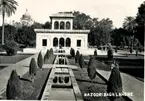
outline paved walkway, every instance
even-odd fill
[[[36,59],[38,55],[39,54],[34,54],[36,55],[33,55],[21,61],[16,63],[16,64],[9,65],[8,67],[1,70],[0,71],[0,95],[6,90],[7,82],[9,78],[12,71],[12,70],[16,69],[17,74],[21,77],[26,73],[28,72],[29,68],[29,66],[31,58],[35,58],[36,61]]]
[[[71,69],[78,69],[78,67],[74,65],[65,65],[55,64],[56,67],[67,67]],[[54,65],[52,64],[45,64],[44,63],[43,68],[50,68]]]
[[[121,73],[122,80],[123,84],[123,92],[133,92],[133,96],[128,96],[131,100],[136,101],[144,101],[144,82],[142,82],[131,76],[124,73]],[[111,72],[109,71],[97,70],[97,72],[101,75],[107,80],[109,79],[110,75]]]

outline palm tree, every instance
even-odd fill
[[[0,10],[2,14],[2,22],[3,20],[2,25],[2,45],[4,45],[4,26],[5,14],[6,16],[6,13],[9,18],[14,12],[15,14],[15,12],[17,8],[15,7],[19,5],[18,4],[15,0],[0,0]]]
[[[134,30],[137,25],[137,24],[134,17],[129,16],[125,18],[123,24],[123,28],[127,30],[129,32],[133,34],[134,34]]]

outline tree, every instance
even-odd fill
[[[46,21],[44,25],[41,26],[45,29],[51,29],[51,24],[48,20],[47,23]]]
[[[97,56],[97,50],[94,51],[94,56]]]
[[[132,55],[133,51],[133,48],[131,46],[130,48],[130,52]]]
[[[75,58],[75,51],[72,47],[70,50],[70,53],[73,58],[74,56]]]
[[[4,31],[5,21],[4,23],[5,19],[5,15],[7,15],[9,18],[14,12],[15,14],[15,12],[17,8],[15,7],[19,4],[14,0],[1,0],[0,4],[2,15],[2,45],[4,45]]]
[[[42,69],[43,63],[42,55],[40,51],[37,59],[37,64],[40,69]]]
[[[118,46],[116,46],[115,51],[116,54],[118,50]]]
[[[115,101],[115,100],[119,93],[122,93],[123,88],[122,87],[122,79],[120,74],[119,67],[117,63],[115,63],[111,65],[112,67],[110,68],[112,68],[111,72],[107,85],[107,93],[111,93],[115,95],[113,96],[108,96],[110,100],[111,101]]]
[[[144,44],[144,40],[145,30],[145,0],[140,6],[138,9],[138,12],[136,18],[136,22],[137,24],[135,36],[137,37],[142,45]]]
[[[75,62],[78,63],[79,63],[79,58],[80,54],[78,50],[77,50],[75,58]]]
[[[136,50],[136,56],[138,56],[138,47]]]
[[[93,78],[94,80],[96,76],[96,62],[95,58],[91,57],[93,58],[90,58],[87,70],[89,78],[91,79],[91,84],[93,82]],[[92,84],[91,88],[93,86]]]
[[[90,16],[85,14],[86,13],[81,13],[78,11],[74,11],[73,14],[75,16],[73,22],[73,28],[76,29],[90,29],[91,25],[92,25],[91,22],[91,17]]]
[[[30,47],[34,47],[35,46],[36,34],[37,33],[35,33],[33,28],[28,26],[24,26],[21,28],[17,30],[19,31],[17,31],[15,39],[16,41],[17,42],[21,44],[23,44]]]
[[[21,92],[22,88],[21,87],[21,83],[20,79],[17,74],[16,70],[13,70],[11,73],[10,77],[8,81],[6,91],[6,95],[8,100],[13,100],[11,99],[15,100],[18,100],[21,96]]]
[[[35,29],[42,29],[43,27],[42,28],[43,25],[37,22],[34,22],[32,26],[31,27]]]
[[[130,35],[133,35],[135,31],[135,29],[137,25],[137,24],[134,17],[129,16],[127,17],[126,17],[123,23],[123,28],[125,29],[130,33],[132,34]]]
[[[6,51],[7,55],[16,55],[19,48],[16,42],[12,40],[10,41],[7,40],[5,44],[6,45],[3,45],[4,50]]]
[[[127,29],[119,28],[115,28],[115,29],[111,31],[111,35],[112,41],[111,39],[111,44],[118,46],[124,45],[124,46],[128,45],[129,47],[130,38],[129,40],[130,36],[131,36],[133,35],[126,30]]]
[[[47,55],[45,53],[44,57],[43,61],[44,59],[44,63],[45,63],[47,59]]]
[[[82,69],[81,73],[84,69],[85,65],[83,56],[82,53],[79,57],[79,62],[80,68]],[[81,74],[80,72],[81,79],[84,77],[82,72]]]
[[[109,50],[108,48],[107,56],[108,54],[108,59],[111,60],[113,59],[113,50],[111,44],[108,44]]]
[[[94,27],[92,28],[91,29],[89,34],[91,35],[92,33],[92,40],[94,41],[93,44],[94,45],[100,46],[101,45],[105,45],[109,42],[111,41],[111,33],[113,25],[112,19],[111,21],[109,18],[105,18],[107,19],[102,19],[102,20],[98,22],[96,20],[96,23]]]
[[[11,25],[5,25],[4,37],[5,35],[4,41],[10,40],[14,40],[15,39],[15,35],[17,32],[16,27]],[[0,27],[0,32],[1,34],[2,32],[2,27]],[[0,41],[1,42],[2,37],[0,33]]]
[[[48,49],[46,53],[47,54],[45,54],[47,59],[49,59],[51,55],[51,53]]]
[[[36,73],[36,66],[37,68],[36,62],[34,58],[32,58],[29,66],[29,73],[31,81],[34,82],[34,80]]]
[[[95,31],[94,31],[96,27],[97,27],[99,23],[98,18],[93,18],[92,20],[92,24],[90,29],[90,33],[88,35],[88,41],[90,45],[97,45],[98,37],[96,35]]]
[[[84,68],[85,65],[83,55],[81,54],[79,58],[79,64],[81,68]]]
[[[53,54],[53,49],[51,47],[50,52],[51,57]]]

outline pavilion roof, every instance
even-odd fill
[[[52,18],[74,18],[73,14],[70,12],[60,12],[56,14],[53,14],[49,17]]]

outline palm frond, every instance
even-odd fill
[[[5,11],[5,12],[8,17],[15,13],[15,12],[17,8],[16,6],[18,6],[18,3],[14,0],[1,0],[0,5],[1,8],[2,6],[1,11],[1,12],[4,11]]]

